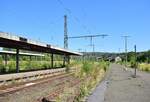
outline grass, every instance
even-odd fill
[[[51,62],[49,61],[20,61],[19,66],[20,67],[20,71],[28,71],[33,70],[46,69],[50,69],[51,67]],[[16,61],[14,61],[12,60],[7,62],[7,66],[5,66],[3,61],[1,59],[0,62],[0,73],[9,73],[17,71],[16,70]],[[61,67],[63,67],[63,62],[61,61],[54,61],[54,68]]]
[[[143,71],[150,72],[150,64],[146,63],[139,63],[135,64],[135,62],[131,61],[127,63],[127,66],[133,68],[137,67],[139,70]]]
[[[66,72],[70,72],[69,71],[71,67],[76,68],[75,75],[74,77],[80,79],[78,80],[83,80],[79,88],[79,96],[76,97],[74,101],[75,102],[81,102],[81,101],[85,96],[89,95],[89,94],[93,88],[95,88],[97,84],[101,81],[104,76],[106,71],[107,71],[109,64],[108,62],[102,61],[98,62],[90,61],[76,61],[72,60],[71,59],[70,64],[67,65]],[[27,70],[42,69],[40,68],[46,69],[51,68],[51,65],[49,61],[20,61],[20,70]],[[6,66],[5,71],[15,71],[15,61],[9,61],[7,67]],[[57,61],[56,60],[54,66],[61,66],[63,62]],[[0,69],[4,68],[3,67],[3,63],[4,62],[0,61]],[[72,88],[71,88],[73,93],[76,90]],[[61,100],[62,99],[58,98],[57,101]],[[66,88],[65,91],[69,92]]]
[[[28,71],[37,70],[48,69],[52,68],[51,65],[51,61],[25,61],[21,60],[19,64],[20,70],[21,71]],[[0,60],[0,73],[2,74],[7,73],[11,73],[16,71],[16,61],[12,60],[11,60],[7,62],[7,66],[5,66],[4,62],[1,58]],[[66,67],[67,67],[66,71],[69,71],[69,68],[72,67],[77,67],[81,65],[82,63],[83,62],[72,60],[71,59],[70,64],[67,64]],[[63,65],[63,61],[54,61],[53,67],[56,68],[64,67]]]
[[[142,63],[138,65],[138,69],[142,71],[150,72],[150,64],[144,63]]]
[[[76,72],[77,77],[81,78],[79,79],[84,79],[84,83],[83,81],[80,87],[80,92],[79,96],[75,98],[75,102],[80,102],[85,96],[89,95],[90,91],[94,88],[95,88],[97,84],[101,81],[104,76],[107,69],[108,69],[109,63],[107,62],[102,61],[100,62],[95,62],[85,61],[84,63],[83,61],[81,68],[78,69],[80,70]]]
[[[79,80],[83,80],[80,83],[80,85],[77,90],[73,87],[69,88],[71,89],[71,92],[70,92],[68,87],[66,87],[65,92],[65,93],[69,93],[74,94],[74,92],[78,90],[79,91],[79,95],[74,98],[74,102],[81,102],[84,98],[84,97],[89,95],[92,89],[94,89],[99,82],[101,81],[104,76],[106,71],[107,71],[109,64],[108,62],[102,61],[98,62],[90,61],[82,61],[84,62],[78,61],[73,61],[73,59],[69,65],[66,66],[68,66],[66,70],[67,73],[70,69],[67,69],[71,67],[76,68],[76,70],[74,76],[76,78]],[[62,97],[58,97],[57,100],[59,102],[59,101],[61,102],[64,98],[64,97],[66,98],[68,94],[63,95],[63,93],[59,95]]]

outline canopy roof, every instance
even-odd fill
[[[0,47],[12,48],[26,50],[40,52],[46,53],[50,53],[64,55],[74,55],[81,56],[82,54],[83,53],[79,53],[77,52],[71,51],[67,49],[62,48],[54,46],[50,44],[41,43],[41,42],[29,39],[22,37],[16,36],[9,33],[1,32],[0,33]]]

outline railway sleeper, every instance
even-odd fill
[[[64,82],[64,85],[58,84],[61,85],[61,86],[56,89],[49,94],[48,96],[44,97],[42,99],[41,98],[39,102],[56,102],[55,98],[59,96],[60,94],[64,92],[65,84]],[[76,87],[76,89],[79,89],[80,84],[80,80],[70,80],[68,87]],[[66,99],[71,101],[68,102],[73,102],[74,98],[79,95],[79,90],[76,90],[74,95],[71,94],[70,98]]]

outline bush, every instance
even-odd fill
[[[0,73],[5,73],[6,71],[6,69],[4,65],[0,64]]]
[[[105,73],[107,71],[109,64],[109,62],[101,61],[99,63],[99,68],[100,68],[104,69]]]
[[[66,70],[64,71],[69,72],[70,68],[68,64],[66,66]]]
[[[82,69],[83,73],[88,74],[90,74],[92,67],[92,66],[91,62],[89,62],[85,61],[84,63],[83,61]]]
[[[7,66],[8,66],[8,71],[6,72],[15,72],[16,70],[16,65],[15,61],[10,61]]]
[[[150,72],[150,64],[142,63],[143,64],[139,64],[138,68],[139,66],[139,70]]]
[[[3,64],[2,57],[0,57],[0,73],[5,73],[6,71],[5,66]]]

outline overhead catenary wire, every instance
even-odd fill
[[[71,9],[65,6],[62,0],[57,0],[57,1],[63,8],[66,12],[68,12],[69,15],[73,17],[75,21],[79,23],[84,30],[86,30],[87,33],[91,34],[91,30],[84,24],[82,23],[78,17],[73,14]],[[93,40],[94,37],[100,37],[100,36],[104,38],[104,37],[109,35],[104,34],[100,34],[102,35],[91,35],[79,36],[69,37],[65,37],[65,39],[79,38],[90,38],[90,45],[93,49],[93,53],[94,52],[94,48],[95,46]]]
[[[93,38],[96,37],[102,37],[103,38],[109,35],[105,34],[98,34],[96,35],[91,35],[79,36],[67,37],[70,39],[75,39],[86,38],[90,38],[90,45],[93,49],[93,53],[95,49],[95,43],[94,45]]]

